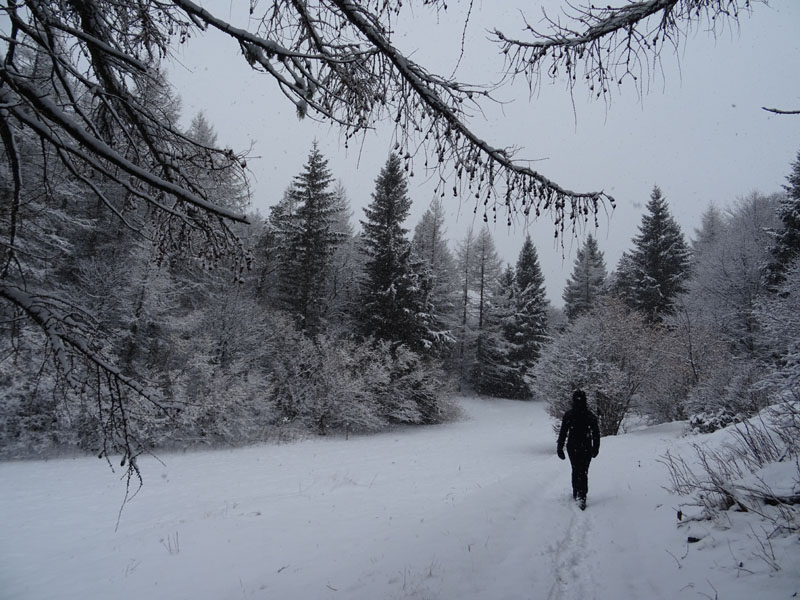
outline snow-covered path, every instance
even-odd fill
[[[461,401],[469,418],[457,423],[399,431],[370,437],[314,439],[298,443],[160,456],[165,466],[151,459],[141,462],[146,479],[144,489],[126,506],[115,530],[124,485],[97,459],[0,463],[0,598],[72,600],[101,598],[274,599],[484,599],[697,598],[721,589],[720,598],[784,597],[787,581],[758,574],[737,582],[735,548],[700,553],[686,544],[686,533],[676,528],[675,499],[662,489],[667,471],[656,461],[668,445],[680,444],[676,424],[603,440],[600,456],[592,463],[588,509],[579,512],[571,500],[568,463],[555,458],[552,425],[541,404],[467,399]]]

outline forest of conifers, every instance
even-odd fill
[[[306,432],[366,432],[401,423],[434,423],[454,416],[449,397],[457,387],[496,397],[547,400],[557,416],[577,386],[588,390],[605,435],[617,433],[626,416],[637,415],[656,422],[690,418],[703,430],[721,426],[767,406],[796,379],[797,308],[796,217],[800,193],[800,158],[791,166],[785,194],[745,196],[724,212],[710,205],[691,237],[680,231],[659,188],[654,188],[636,237],[613,270],[608,271],[602,251],[591,232],[583,239],[563,294],[564,310],[549,305],[535,245],[528,236],[515,265],[502,264],[487,226],[456,240],[447,240],[442,203],[436,199],[411,232],[405,224],[411,204],[402,159],[392,154],[376,180],[371,202],[359,219],[315,146],[290,187],[266,217],[255,214],[232,230],[243,242],[241,263],[212,255],[170,254],[153,215],[126,206],[121,216],[74,192],[71,174],[50,166],[50,189],[31,191],[20,220],[37,235],[26,249],[27,276],[48,290],[78,327],[92,328],[99,352],[125,376],[142,384],[142,394],[127,393],[124,405],[106,400],[91,377],[104,375],[88,368],[80,388],[58,380],[73,375],[48,369],[53,350],[35,327],[8,313],[3,336],[2,448],[5,455],[25,455],[75,447],[98,453],[123,418],[126,435],[141,448],[206,444],[240,444]],[[196,177],[219,205],[245,209],[244,185],[223,169],[209,169]],[[185,134],[204,145],[213,145],[217,134],[200,114]],[[25,160],[28,177],[47,167],[37,147]]]

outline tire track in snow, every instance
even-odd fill
[[[587,544],[592,528],[592,522],[590,515],[580,510],[576,505],[569,501],[573,505],[568,507],[570,516],[566,532],[562,538],[556,545],[553,560],[554,581],[547,596],[548,600],[586,600],[594,597],[592,581],[594,568],[594,563],[590,561],[590,554]]]

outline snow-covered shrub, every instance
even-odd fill
[[[725,408],[721,408],[711,412],[702,412],[691,415],[689,419],[689,425],[692,430],[697,433],[709,433],[724,428],[737,421],[737,415],[729,411]]]
[[[273,425],[278,419],[276,409],[265,400],[268,384],[263,374],[258,371],[246,371],[224,372],[212,369],[208,370],[202,366],[188,369],[176,384],[179,394],[171,403],[170,418],[157,423],[153,445],[157,447],[185,446],[199,444],[226,444],[239,445],[271,439]]]
[[[391,382],[386,394],[382,395],[381,406],[382,413],[391,423],[408,423],[429,424],[438,423],[452,419],[455,415],[457,409],[445,392],[446,376],[437,363],[426,360],[402,345],[395,350],[391,366]]]
[[[762,364],[747,358],[732,358],[726,363],[719,363],[716,369],[689,391],[686,403],[690,423],[694,429],[700,432],[710,432],[735,422],[739,422],[766,407],[774,390],[774,386],[766,385],[764,380],[768,373]]]
[[[403,346],[392,351],[388,343],[376,341],[357,342],[318,336],[312,339],[295,330],[285,328],[284,333],[276,343],[279,350],[271,359],[268,398],[283,418],[321,434],[331,431],[367,432],[380,430],[390,424],[419,424],[440,422],[450,415],[447,402],[442,396],[443,375],[440,369]]]
[[[390,375],[386,360],[368,344],[360,344],[349,340],[335,339],[321,335],[311,339],[295,328],[289,320],[276,317],[273,322],[273,331],[269,341],[269,359],[265,366],[269,382],[264,399],[272,405],[283,422],[296,424],[321,434],[331,431],[377,431],[385,425],[380,406],[382,396],[389,387]]]
[[[0,457],[17,457],[46,454],[54,447],[68,442],[67,428],[65,423],[64,404],[56,391],[51,377],[46,373],[37,373],[37,364],[24,361],[32,358],[23,352],[19,352],[26,360],[6,361],[0,364],[0,389],[2,389],[2,401],[0,401]]]
[[[331,430],[377,430],[382,426],[366,381],[360,376],[358,359],[350,355],[350,343],[336,342],[321,336],[313,340],[300,335],[291,341],[292,345],[285,354],[275,357],[269,377],[270,381],[267,397],[276,407],[282,418],[302,425],[310,430],[323,434]]]
[[[698,426],[709,429],[729,418],[737,422],[708,436],[705,443],[694,444],[697,459],[692,463],[668,454],[663,458],[670,472],[674,491],[691,497],[690,503],[700,506],[705,517],[713,518],[729,508],[755,513],[773,525],[774,529],[767,537],[781,531],[797,532],[800,528],[800,368],[798,348],[800,344],[800,290],[797,266],[788,271],[786,280],[776,293],[763,296],[755,313],[757,318],[756,353],[733,360],[695,388],[690,396],[689,405],[706,415],[712,410],[721,418],[715,423],[712,418],[696,419]]]
[[[534,371],[533,387],[536,398],[547,402],[549,415],[559,419],[569,406],[572,391],[579,388],[585,391],[591,407],[597,411],[601,435],[616,435],[627,413],[632,409],[635,398],[650,393],[655,375],[664,362],[657,330],[652,329],[640,314],[629,310],[618,301],[609,298],[589,312],[576,319],[546,347]]]
[[[115,454],[127,443],[134,453],[142,449],[143,424],[151,417],[155,407],[146,399],[131,393],[124,411],[120,407],[119,396],[104,393],[114,381],[101,375],[93,365],[76,360],[69,363],[70,368],[63,373],[56,373],[44,367],[52,358],[51,346],[34,329],[23,326],[11,337],[0,336],[0,354],[11,357],[0,363],[0,387],[2,394],[0,405],[0,457],[24,457],[53,455],[65,450],[78,449],[95,453],[106,450]],[[9,353],[9,344],[17,345],[13,353]]]
[[[686,419],[686,396],[693,385],[693,379],[690,360],[676,331],[662,324],[647,333],[651,346],[649,351],[656,362],[649,365],[647,379],[640,388],[633,408],[639,416],[652,423],[662,423]]]

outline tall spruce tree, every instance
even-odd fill
[[[623,262],[621,258],[618,270],[618,285],[621,281],[630,288],[624,291],[623,297],[630,306],[644,314],[650,323],[660,322],[664,316],[673,313],[675,297],[686,291],[686,284],[690,275],[691,261],[691,252],[677,223],[671,215],[666,201],[659,187],[655,185],[646,209],[647,213],[643,215],[638,234],[634,239],[634,248],[627,261]]]
[[[538,259],[538,255],[529,235],[528,235],[521,249],[515,270],[513,314],[505,323],[504,335],[509,345],[504,361],[506,365],[513,368],[509,375],[508,397],[517,398],[529,398],[531,394],[527,379],[540,355],[542,347],[547,339],[547,313],[549,304],[545,292],[544,278]]]
[[[366,219],[361,222],[363,230],[363,250],[366,255],[365,276],[362,288],[362,332],[366,335],[389,341],[397,345],[403,344],[417,352],[431,352],[441,341],[440,333],[431,326],[431,307],[429,301],[429,282],[424,275],[422,264],[414,259],[411,244],[407,237],[408,231],[402,225],[408,215],[411,205],[401,159],[392,153],[378,176],[370,205],[364,208]]]
[[[565,305],[565,312],[570,321],[589,310],[595,305],[598,298],[604,293],[607,273],[603,254],[600,250],[594,237],[590,233],[582,247],[578,250],[571,276],[567,283],[562,295]]]
[[[526,367],[532,366],[539,357],[541,349],[547,337],[547,311],[549,303],[546,297],[544,277],[538,259],[538,254],[528,234],[520,252],[515,271],[516,296],[515,300],[517,325],[515,334],[519,347],[518,357],[525,363]]]
[[[787,194],[781,201],[778,210],[778,215],[782,222],[782,228],[777,232],[775,244],[772,251],[773,259],[769,267],[769,276],[770,284],[774,286],[780,285],[785,279],[785,274],[796,260],[800,252],[800,150],[795,161],[791,166],[793,171],[787,176],[788,185],[784,186]]]
[[[288,193],[287,208],[294,207],[292,211],[286,210],[281,217],[279,234],[283,247],[280,263],[280,294],[284,308],[297,315],[302,329],[312,332],[317,331],[326,312],[326,283],[332,255],[345,236],[342,232],[335,231],[332,224],[340,220],[342,206],[331,189],[332,177],[325,159],[314,142],[304,169],[295,179]]]
[[[488,345],[496,363],[506,374],[505,380],[497,389],[496,396],[513,398],[517,392],[518,387],[515,376],[508,374],[515,372],[514,363],[511,357],[515,350],[513,336],[509,336],[513,329],[517,313],[516,300],[517,294],[516,275],[512,264],[507,264],[498,279],[493,297],[493,304],[489,316],[490,329],[498,328],[500,335],[491,337],[494,343]]]

